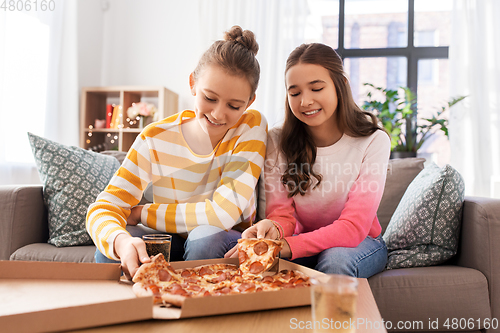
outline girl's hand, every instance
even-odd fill
[[[132,237],[128,234],[122,233],[117,236],[114,241],[115,254],[120,258],[121,262],[121,267],[126,277],[130,280],[132,279],[141,264],[150,262],[150,259],[147,253],[146,248],[144,241],[140,238],[136,237]]]
[[[280,234],[277,228],[274,224],[272,220],[266,219],[260,221],[252,226],[246,229],[242,234],[242,238],[265,238],[275,240],[279,238]]]
[[[245,230],[242,234],[242,238],[258,238],[277,239],[280,234],[274,224],[271,220],[266,219],[261,221],[249,228]],[[288,242],[284,239],[282,239],[283,247],[280,253],[280,258],[291,258],[292,256],[291,250]],[[223,258],[229,258],[238,257],[237,244],[225,254]],[[261,235],[265,233],[265,237],[260,237],[255,235]],[[258,225],[263,224],[260,226]]]
[[[127,221],[127,225],[131,225],[134,226],[140,223],[141,223],[141,213],[144,206],[142,205],[138,205],[140,206],[136,206],[131,209],[131,213],[128,218]]]
[[[242,239],[249,238],[264,238],[271,239],[275,240],[279,238],[280,234],[277,228],[274,224],[272,220],[266,219],[260,221],[252,226],[246,229],[242,234]],[[236,245],[225,254],[223,258],[232,258],[238,256],[237,245]]]
[[[236,245],[228,251],[224,256],[224,258],[231,258],[238,257],[238,245]]]
[[[280,253],[281,258],[290,258],[292,257],[292,253],[290,247],[288,243],[284,238],[283,240],[283,247]]]

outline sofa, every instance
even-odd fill
[[[424,332],[450,331],[471,332],[498,332],[498,322],[500,312],[500,200],[491,198],[465,197],[462,209],[462,220],[457,254],[443,264],[426,267],[417,267],[386,270],[372,277],[368,280],[383,319],[389,332],[415,331]],[[75,246],[58,248],[47,243],[48,236],[47,211],[43,199],[42,185],[21,185],[17,186],[0,186],[0,260],[23,260],[85,262],[93,262],[95,246]],[[405,159],[403,160],[391,160],[384,194],[378,213],[379,219],[384,231],[407,186],[424,167],[424,159]],[[258,215],[263,216],[263,200],[261,195],[259,199]]]

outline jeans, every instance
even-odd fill
[[[171,261],[196,260],[222,258],[227,251],[236,245],[238,240],[241,236],[240,232],[233,230],[225,231],[217,227],[209,225],[203,225],[197,227],[190,232],[186,240],[177,234],[172,234],[171,255]],[[163,233],[142,225],[135,226],[127,226],[126,229],[133,237],[141,237],[146,234]],[[104,256],[97,248],[94,256],[97,263],[121,263]]]
[[[314,256],[294,259],[293,262],[308,267],[313,268],[324,273],[331,274],[339,274],[362,278],[367,278],[380,272],[385,268],[387,261],[387,248],[381,234],[376,238],[368,237],[356,247],[352,248],[342,247],[336,247],[325,250]]]

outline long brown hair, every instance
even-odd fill
[[[369,136],[379,129],[383,130],[378,124],[377,118],[371,113],[360,109],[354,101],[349,83],[343,67],[342,60],[335,50],[324,44],[313,43],[301,45],[291,52],[287,60],[285,75],[291,67],[301,63],[319,65],[327,69],[335,86],[338,102],[337,108],[334,114],[337,125],[340,131],[354,137]],[[285,107],[285,118],[281,134],[280,148],[287,162],[287,168],[281,178],[282,183],[288,190],[288,197],[292,197],[298,194],[305,195],[307,190],[313,183],[311,176],[317,179],[316,187],[321,183],[322,175],[311,170],[316,160],[317,147],[308,131],[307,125],[296,118],[291,110],[288,99],[288,94],[286,94]]]
[[[193,73],[194,79],[197,80],[204,68],[210,65],[216,65],[227,71],[229,74],[246,78],[250,84],[252,90],[250,98],[253,98],[259,82],[260,72],[260,67],[256,57],[259,47],[253,32],[249,30],[244,30],[239,26],[235,25],[229,31],[225,31],[224,40],[215,41],[210,47],[201,57],[196,68]]]

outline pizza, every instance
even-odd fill
[[[280,290],[282,289],[309,286],[309,277],[302,272],[291,270],[283,270],[275,274],[262,270],[258,272],[245,269],[248,260],[238,266],[230,264],[210,264],[190,268],[174,269],[161,253],[152,258],[150,263],[141,265],[133,278],[133,290],[137,297],[152,296],[155,304],[169,304],[180,308],[186,298],[197,297],[215,296],[231,294],[240,294]],[[254,262],[261,262],[264,267],[272,267],[268,254],[271,250],[273,255],[278,245],[268,245],[268,249],[264,252],[257,250],[264,257],[259,260],[259,256],[246,256]],[[239,253],[249,251],[253,246],[244,246],[251,243],[244,242],[238,245]],[[262,245],[257,246],[258,250]],[[252,267],[251,263],[248,267]]]
[[[282,241],[279,241],[267,239],[247,238],[247,239],[238,239],[238,255],[240,267],[243,274],[257,277],[264,272],[271,268],[275,261],[276,257],[283,247]]]
[[[186,297],[197,297],[224,294],[231,292],[226,287],[239,271],[237,265],[225,264],[216,264],[199,266],[194,268],[182,269],[174,270],[164,258],[163,254],[160,253],[152,258],[151,262],[140,266],[133,279],[133,291],[138,296],[153,296],[155,304],[167,303],[177,306],[181,306]]]

